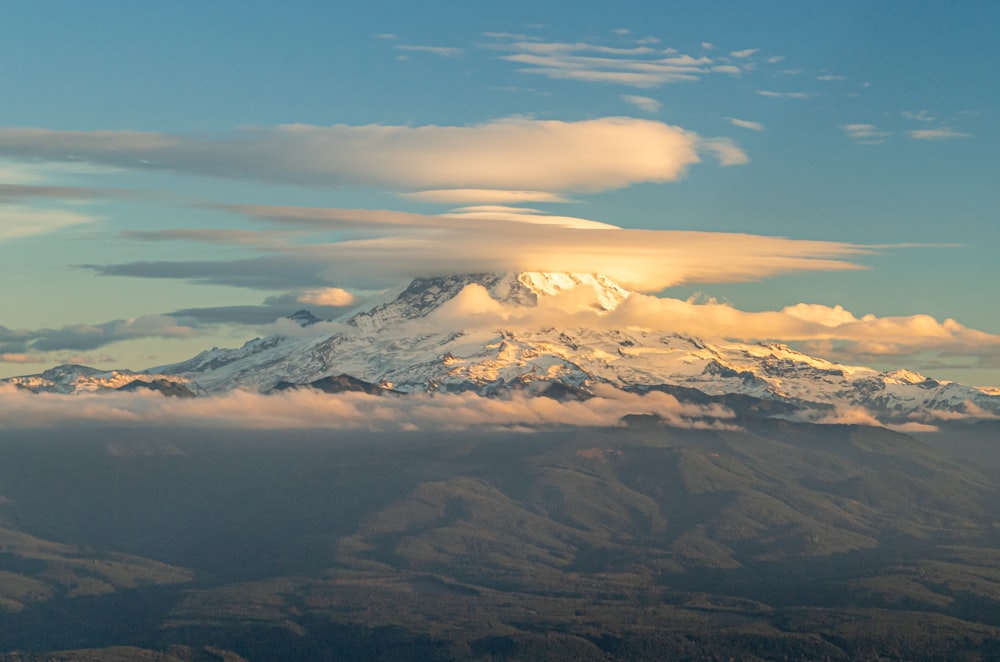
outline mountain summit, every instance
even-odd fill
[[[108,372],[108,388],[119,388],[131,379],[176,379],[198,392],[223,392],[239,388],[270,392],[278,386],[309,385],[328,377],[347,376],[404,393],[446,391],[497,395],[513,389],[533,393],[570,393],[582,398],[602,387],[638,392],[662,389],[687,398],[751,398],[785,410],[808,409],[820,412],[861,408],[888,423],[980,414],[1000,415],[1000,394],[951,382],[933,380],[909,371],[883,372],[871,368],[835,364],[775,343],[747,343],[697,338],[669,329],[614,327],[605,315],[622,305],[631,293],[606,277],[594,274],[524,272],[520,273],[485,273],[418,279],[348,318],[324,323],[301,311],[292,318],[308,322],[300,332],[255,339],[236,349],[212,349],[183,362],[152,369],[149,373]],[[54,370],[38,375],[8,380],[30,390],[97,390],[102,382],[75,370]],[[45,386],[64,373],[77,385]]]

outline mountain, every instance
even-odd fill
[[[213,349],[179,363],[158,367],[147,373],[123,371],[102,372],[80,366],[62,366],[38,375],[8,380],[29,389],[68,392],[120,387],[132,380],[179,382],[194,392],[218,393],[240,388],[266,392],[342,375],[403,393],[445,391],[497,395],[513,389],[586,397],[602,384],[629,391],[668,390],[675,394],[722,398],[736,395],[802,410],[864,409],[885,422],[902,422],[942,415],[1000,414],[1000,392],[935,380],[905,369],[890,372],[833,363],[773,342],[747,343],[697,338],[669,328],[658,330],[614,326],[601,320],[628,300],[632,293],[600,274],[529,273],[487,273],[419,279],[345,319],[322,323],[306,310],[291,315],[302,331],[255,339],[236,349]]]

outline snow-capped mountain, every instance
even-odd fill
[[[700,339],[668,329],[617,328],[606,324],[587,324],[621,305],[631,294],[608,278],[593,274],[523,273],[515,274],[479,274],[419,279],[346,319],[322,323],[303,310],[293,316],[295,332],[255,339],[236,349],[213,349],[180,363],[158,367],[148,373],[104,372],[78,366],[63,366],[38,375],[9,380],[28,389],[66,392],[120,387],[135,379],[172,381],[190,385],[192,391],[223,392],[239,388],[267,391],[343,375],[402,392],[471,390],[490,396],[514,388],[541,393],[554,385],[567,392],[585,395],[601,384],[626,390],[693,389],[709,396],[739,395],[804,408],[863,408],[885,421],[932,419],[936,413],[1000,413],[1000,393],[937,380],[907,371],[883,372],[870,368],[835,364],[775,343],[748,343]]]
[[[133,390],[142,386],[155,390],[163,390],[169,385],[175,385],[175,393],[186,391],[188,395],[205,394],[202,388],[191,380],[181,376],[160,374],[155,372],[136,372],[129,370],[103,370],[81,365],[68,364],[52,368],[39,374],[10,378],[3,381],[33,392],[39,392],[67,394],[113,390]]]

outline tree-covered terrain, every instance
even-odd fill
[[[880,428],[798,424],[747,417],[739,430],[679,430],[639,417],[620,428],[535,431],[374,434],[319,431],[246,432],[133,428],[0,432],[0,660],[482,660],[801,659],[858,660],[1000,660],[1000,479],[982,429],[975,431],[975,464],[963,458],[961,431],[922,441]]]

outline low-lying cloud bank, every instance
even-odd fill
[[[585,401],[560,402],[549,398],[515,394],[508,399],[488,398],[471,393],[395,396],[375,396],[362,393],[329,394],[309,389],[286,391],[269,395],[240,391],[211,397],[186,399],[170,398],[154,392],[83,393],[74,395],[36,394],[7,385],[0,385],[0,418],[8,429],[49,428],[93,424],[134,426],[138,424],[243,429],[327,428],[396,431],[487,429],[527,430],[547,426],[617,426],[627,414],[655,414],[673,427],[701,429],[734,429],[732,412],[722,407],[681,403],[669,394],[653,392],[641,396],[609,388],[598,391],[598,396]]]

